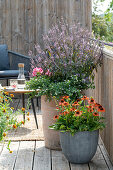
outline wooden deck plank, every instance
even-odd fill
[[[56,151],[52,150],[51,153],[52,151],[52,170],[70,170],[69,163],[61,151]]]
[[[45,141],[36,141],[35,155],[34,160],[34,165],[33,170],[51,170],[51,163],[50,150],[46,148],[45,149],[44,142]]]
[[[107,165],[110,170],[113,170],[113,166],[109,158],[109,156],[105,147],[101,138],[100,139],[100,144],[99,145],[101,152],[102,153]]]
[[[0,144],[0,155],[1,155],[4,145],[4,143],[2,141]]]
[[[11,146],[10,147],[13,152],[14,153],[10,154],[6,147],[7,145],[5,144],[1,153],[0,158],[0,170],[71,170],[97,170],[113,170],[113,167],[109,160],[109,158],[103,145],[102,142],[99,142],[99,147],[98,145],[97,151],[91,162],[88,164],[73,164],[69,163],[61,151],[56,151],[47,149],[44,145],[44,141],[36,141],[36,149],[35,146],[35,141],[24,141],[20,142],[11,142]],[[2,149],[2,145],[0,145],[0,149]]]
[[[15,170],[32,170],[33,155],[34,153],[35,141],[22,141],[21,140],[20,145],[17,157],[16,163],[14,169]]]
[[[7,145],[8,144],[5,144],[2,152],[0,156],[0,170],[13,170],[13,169],[15,162],[18,150],[19,146],[19,142],[11,142],[10,147],[12,151],[13,149],[13,153],[11,155],[9,152],[7,148],[6,149]]]
[[[88,164],[70,164],[71,166],[71,170],[89,170]]]
[[[91,162],[89,164],[90,170],[109,170],[109,169],[105,161],[103,156],[99,147],[98,146],[97,151]]]

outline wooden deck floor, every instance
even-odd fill
[[[2,146],[1,144],[0,148],[1,152],[0,153],[0,170],[112,170],[113,168],[113,167],[110,162],[106,152],[105,151],[104,146],[100,143],[97,150],[96,154],[92,160],[89,164],[85,164],[81,165],[77,164],[73,164],[69,163],[62,153],[61,151],[55,151],[47,149],[44,146],[44,141],[22,141],[18,142],[12,142],[10,146],[13,151],[13,152],[11,155],[6,148],[6,146]]]

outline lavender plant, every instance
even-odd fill
[[[80,27],[80,24],[77,24],[73,25],[69,28],[68,24],[64,23],[63,18],[61,21],[50,29],[47,34],[43,36],[44,48],[42,49],[38,44],[34,46],[36,47],[37,55],[33,57],[31,62],[32,64],[32,69],[36,67],[41,67],[44,71],[45,72],[49,69],[52,74],[53,78],[55,75],[55,80],[58,76],[62,76],[65,80],[66,79],[72,75],[77,74],[84,74],[88,76],[92,73],[93,69],[97,67],[100,62],[101,58],[101,49],[99,45],[98,44],[98,40],[94,42],[91,38],[91,33],[87,30]]]
[[[102,57],[101,52],[101,48],[99,44],[98,40],[94,41],[92,40],[92,36],[90,32],[86,29],[83,29],[77,22],[76,24],[71,26],[71,27],[61,19],[58,24],[54,25],[51,29],[50,28],[47,34],[43,35],[43,43],[44,45],[42,49],[39,44],[35,45],[35,46],[37,54],[33,55],[31,51],[30,51],[29,55],[31,56],[31,76],[32,74],[33,69],[37,68],[41,68],[43,70],[43,74],[40,75],[47,78],[45,79],[49,79],[50,83],[59,83],[73,80],[76,85],[78,80],[79,82],[78,90],[89,88],[92,83],[93,74],[93,70],[96,69],[101,62]],[[28,86],[33,89],[37,87],[35,79],[35,86],[32,79]],[[44,87],[40,86],[39,85],[40,89]],[[66,94],[64,95],[68,95],[70,94]],[[77,89],[77,84],[76,87]]]

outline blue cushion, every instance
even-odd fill
[[[0,78],[4,78],[13,77],[18,77],[19,71],[20,70],[3,70],[5,71],[0,71]],[[27,71],[24,71],[24,74],[27,75]]]
[[[9,70],[10,68],[10,63],[8,55],[8,52],[7,45],[5,44],[1,45],[0,46],[0,70]]]

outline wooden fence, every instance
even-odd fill
[[[22,53],[27,55],[29,50],[34,50],[34,44],[38,43],[42,44],[42,34],[46,33],[48,29],[52,26],[52,24],[56,22],[57,18],[59,18],[62,16],[67,20],[70,25],[74,20],[78,21],[83,24],[81,25],[88,27],[91,31],[91,0],[0,0],[0,44],[4,43],[8,44],[8,48],[11,50]]]
[[[89,96],[93,96],[96,100],[98,102],[104,106],[106,111],[105,114],[106,122],[106,126],[105,130],[101,131],[100,131],[103,141],[110,156],[112,163],[113,161],[113,52],[105,50],[104,49],[103,55],[104,53],[103,61],[103,65],[99,68],[98,69],[97,73],[95,75],[95,89],[93,90],[89,90],[85,93]]]

